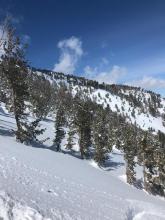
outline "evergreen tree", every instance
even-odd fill
[[[94,123],[93,127],[93,132],[94,144],[95,148],[94,159],[98,164],[99,166],[104,165],[104,163],[107,158],[107,153],[108,153],[110,149],[109,142],[109,123],[107,115],[107,111],[103,109],[103,107],[102,106],[98,106],[95,117],[94,118],[93,123]]]
[[[129,126],[128,126],[123,129],[124,140],[124,147],[123,145],[124,151],[124,156],[126,163],[126,170],[127,182],[130,184],[135,184],[136,179],[135,167],[135,159],[136,151],[134,143],[135,143],[135,137],[133,132],[133,128]]]
[[[63,137],[64,139],[65,133],[64,129],[63,127],[65,123],[63,122],[65,122],[64,119],[64,111],[63,113],[62,109],[58,109],[56,114],[55,129],[55,136],[54,143],[52,147],[52,149],[56,151],[60,151],[61,149],[61,144]]]
[[[61,149],[61,144],[62,140],[65,136],[64,126],[66,125],[66,101],[67,87],[66,89],[65,85],[61,85],[61,87],[59,89],[57,96],[57,101],[56,99],[57,105],[56,115],[55,126],[55,138],[53,142],[52,150],[60,151]]]
[[[7,19],[4,25],[5,38],[3,41],[3,53],[1,57],[0,68],[0,72],[1,84],[3,88],[3,94],[5,97],[6,106],[8,110],[13,112],[15,117],[17,128],[16,135],[16,139],[21,142],[29,143],[33,140],[37,140],[37,135],[42,134],[44,130],[42,129],[40,130],[37,128],[41,119],[38,118],[32,122],[28,124],[26,110],[28,106],[27,106],[26,102],[29,98],[29,92],[28,75],[29,71],[27,63],[25,59],[25,53],[26,45],[22,45],[19,38],[15,36],[15,30],[11,24],[9,19]]]
[[[153,181],[153,187],[152,192],[161,196],[164,196],[165,198],[165,149],[161,148],[157,149],[156,150],[154,156],[156,169],[156,173],[157,175],[154,174]]]
[[[27,75],[28,73],[27,64],[24,57],[24,49],[20,42],[19,38],[15,36],[14,29],[10,23],[8,21],[8,25],[4,26],[6,27],[5,31],[6,35],[5,43],[4,41],[3,46],[4,53],[1,58],[2,74],[3,72],[4,80],[10,89],[11,93],[10,92],[11,97],[10,98],[12,105],[16,122],[17,128],[16,135],[16,139],[20,141],[20,142],[24,142],[26,139],[26,133],[25,129],[26,123],[26,116],[25,112],[26,108],[25,101],[26,100],[28,96]]]
[[[54,86],[50,84],[50,82],[43,77],[41,76],[35,75],[34,72],[30,71],[32,72],[29,71],[28,83],[29,87],[29,100],[31,104],[32,104],[31,109],[34,115],[38,118],[46,118],[47,114],[53,110],[53,106],[55,101],[56,93],[55,84]]]
[[[158,130],[158,135],[156,136],[156,140],[154,142],[154,162],[156,169],[155,167],[155,172],[153,176],[153,189],[154,193],[165,197],[165,134],[159,131]]]
[[[42,143],[49,139],[50,138],[47,138],[43,140],[40,140],[36,137],[38,136],[42,134],[43,134],[46,129],[47,128],[44,128],[40,129],[40,124],[41,118],[38,118],[36,119],[30,123],[26,124],[28,123],[25,124],[26,130],[26,138],[25,142],[28,144],[34,141],[40,143]]]
[[[75,135],[77,132],[75,123],[76,119],[75,120],[76,116],[76,112],[77,110],[74,105],[73,97],[71,91],[71,87],[69,87],[69,92],[68,90],[67,97],[65,103],[66,112],[67,122],[68,131],[67,134],[68,135],[67,140],[66,149],[67,149],[71,150],[75,144],[74,139],[75,139]]]
[[[66,145],[66,149],[71,150],[73,147],[75,143],[74,142],[74,136],[76,133],[76,131],[73,126],[70,126],[68,133],[67,144]]]
[[[91,132],[92,114],[92,103],[89,99],[85,97],[85,99],[83,100],[79,98],[80,97],[79,95],[75,97],[74,102],[74,107],[76,110],[75,114],[74,123],[78,133],[79,137],[79,144],[81,157],[82,159],[87,158],[90,156],[90,152],[89,148],[91,147]]]
[[[143,138],[141,142],[141,147],[142,161],[143,169],[144,183],[144,187],[146,190],[147,191],[152,193],[153,189],[153,181],[154,169],[156,164],[154,162],[154,148],[151,137],[149,137],[149,133],[148,135],[147,131]]]

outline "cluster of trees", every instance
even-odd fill
[[[56,132],[54,141],[53,150],[60,151],[62,144],[61,144],[65,136],[65,131],[68,130],[67,135],[68,139],[66,148],[70,150],[75,146],[74,138],[75,134],[78,134],[79,140],[79,145],[81,157],[87,159],[92,158],[97,162],[99,166],[104,166],[113,146],[115,146],[123,152],[126,165],[126,170],[127,182],[133,185],[137,185],[136,170],[136,166],[138,165],[143,167],[144,188],[151,193],[165,196],[165,167],[164,163],[165,159],[165,134],[159,131],[157,135],[152,133],[152,131],[143,131],[142,129],[138,128],[136,124],[131,124],[126,122],[125,118],[111,111],[108,105],[104,108],[100,105],[93,101],[80,89],[74,97],[70,89],[69,91],[64,83],[60,88],[61,91],[58,93],[59,104],[57,100],[57,110],[55,127]]]
[[[118,142],[117,144],[118,148],[124,152],[124,156],[126,163],[126,170],[127,182],[130,184],[137,185],[136,172],[136,166],[140,166],[143,167],[143,182],[145,190],[153,194],[158,195],[165,196],[165,162],[164,164],[165,158],[165,134],[160,131],[155,135],[150,131],[144,131],[138,128],[134,125],[130,125],[125,124],[124,127],[119,125],[118,128],[122,131],[118,133]]]
[[[3,53],[0,62],[0,100],[6,103],[6,107],[14,114],[16,122],[17,128],[15,135],[17,140],[23,143],[28,143],[32,141],[38,141],[38,136],[44,132],[44,129],[40,129],[40,121],[44,119],[50,112],[55,118],[55,135],[51,149],[54,151],[61,151],[62,143],[67,135],[67,140],[66,149],[73,151],[75,143],[75,136],[77,135],[81,159],[87,159],[92,158],[97,162],[99,166],[104,166],[114,145],[123,152],[126,163],[126,170],[127,182],[130,184],[136,184],[136,165],[143,166],[144,186],[147,191],[164,196],[165,196],[165,134],[158,132],[157,136],[150,131],[145,132],[139,128],[134,124],[127,123],[125,117],[120,115],[116,112],[112,112],[108,104],[105,106],[99,104],[90,98],[90,93],[92,88],[101,88],[123,97],[121,90],[128,90],[128,87],[121,87],[114,85],[99,84],[97,81],[87,80],[82,77],[77,77],[68,75],[53,73],[44,70],[45,75],[38,73],[36,69],[28,67],[25,57],[25,48],[20,42],[19,38],[15,37],[15,33],[13,27],[7,21],[4,26],[4,35],[0,40],[0,45],[3,49]],[[157,108],[160,104],[159,96],[151,94],[149,102],[152,108]],[[141,99],[131,95],[127,97],[133,105],[141,107]],[[31,116],[32,113],[34,119],[31,123],[27,118]],[[75,85],[79,86],[77,91],[71,87]],[[46,80],[46,75],[51,76],[52,80]],[[82,86],[85,86],[85,90]]]

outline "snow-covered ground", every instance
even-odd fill
[[[161,220],[165,219],[165,202],[162,198],[149,195],[144,191],[131,186],[125,183],[124,170],[125,172],[123,157],[122,153],[114,149],[108,165],[105,170],[101,169],[92,161],[87,161],[79,159],[67,153],[60,153],[54,152],[41,146],[27,146],[16,142],[14,137],[12,136],[11,129],[15,129],[15,123],[14,118],[5,111],[5,109],[0,108],[0,220],[46,220],[50,219],[55,220],[102,220],[106,219],[117,220]],[[54,124],[51,119],[43,122],[43,124],[47,129],[44,135],[46,137],[50,136],[52,138],[45,144],[50,147],[54,133]]]

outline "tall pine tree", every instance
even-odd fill
[[[126,172],[127,182],[130,184],[135,184],[136,179],[135,172],[135,158],[136,152],[135,143],[135,139],[134,141],[135,136],[133,127],[128,125],[128,126],[124,128],[123,132],[124,144],[123,148],[124,150],[124,158],[126,162]]]
[[[93,124],[93,135],[95,151],[94,154],[94,159],[98,164],[99,166],[104,165],[105,162],[107,158],[107,154],[110,150],[111,146],[110,143],[110,139],[109,135],[110,133],[109,129],[110,125],[108,118],[108,113],[102,106],[98,106],[94,117]]]
[[[76,111],[75,114],[74,122],[77,132],[79,136],[79,144],[81,157],[82,159],[91,157],[90,156],[91,138],[91,132],[92,114],[92,102],[86,97],[83,98],[85,99],[80,99],[81,95],[80,94],[76,96],[74,100],[74,107]]]
[[[15,36],[15,31],[10,22],[7,22],[7,25],[5,25],[5,31],[6,37],[4,42],[3,43],[3,48],[4,52],[1,58],[1,63],[2,71],[4,78],[4,80],[7,84],[11,92],[10,94],[10,98],[12,105],[15,118],[17,127],[16,135],[16,139],[20,141],[20,142],[24,142],[26,139],[26,116],[25,112],[26,108],[25,101],[27,99],[28,95],[27,76],[28,72],[27,63],[25,60],[25,51],[23,47],[20,42],[19,38]]]

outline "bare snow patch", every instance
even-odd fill
[[[25,206],[23,205],[18,202],[15,201],[11,198],[5,192],[1,191],[0,192],[0,219],[3,220],[35,220],[50,220],[50,218],[46,218],[42,216],[39,212],[34,209],[30,208],[31,207]]]
[[[126,175],[124,174],[120,176],[119,175],[119,179],[123,181],[125,183],[127,183],[126,179]]]

